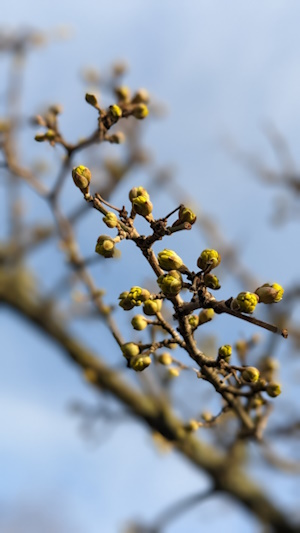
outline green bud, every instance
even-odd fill
[[[34,138],[37,142],[43,142],[47,139],[45,139],[45,134],[43,133],[41,134],[36,134]]]
[[[212,320],[214,316],[215,313],[213,309],[211,308],[207,308],[209,309],[203,309],[199,314],[199,325],[206,323]]]
[[[192,225],[195,223],[197,218],[195,214],[191,209],[184,206],[182,206],[179,211],[179,215],[178,219],[179,223],[182,223],[187,222]]]
[[[281,393],[281,389],[280,384],[273,382],[271,382],[267,385],[266,390],[267,393],[270,397],[274,398],[280,395]]]
[[[129,293],[128,294],[127,298],[129,298],[135,306],[139,306],[150,298],[150,292],[146,289],[144,289],[138,286],[135,286],[131,288]]]
[[[140,349],[138,345],[132,342],[129,342],[122,345],[121,348],[123,355],[126,359],[130,359],[130,358],[138,356],[140,352]]]
[[[131,321],[131,323],[134,329],[140,331],[144,330],[147,327],[148,323],[147,321],[143,315],[136,315]]]
[[[191,315],[188,317],[188,321],[192,329],[196,329],[198,327],[199,323],[199,316],[197,315]]]
[[[51,142],[52,141],[54,140],[56,136],[56,132],[51,129],[48,129],[46,133],[45,134],[45,139]]]
[[[230,345],[224,345],[220,347],[218,351],[218,359],[222,359],[226,361],[228,363],[232,354],[232,346]]]
[[[182,259],[173,251],[168,249],[164,249],[163,251],[159,252],[157,257],[158,257],[159,266],[163,269],[167,271],[174,270],[178,270],[182,267],[183,263]]]
[[[102,256],[106,258],[110,258],[114,256],[115,252],[115,244],[112,238],[108,236],[104,235],[98,236],[97,243],[95,248],[95,252]]]
[[[86,93],[85,98],[86,102],[92,106],[95,107],[99,106],[98,105],[98,101],[95,95],[94,94]]]
[[[150,200],[150,197],[147,191],[141,186],[137,187],[135,187],[130,190],[129,194],[129,198],[131,202],[136,198],[139,196],[142,196]]]
[[[175,378],[179,376],[180,374],[180,372],[178,368],[172,367],[170,368],[168,368],[168,372],[167,374],[169,378]]]
[[[118,219],[114,212],[109,212],[103,217],[103,221],[107,226],[107,227],[111,228],[111,229],[116,227],[118,224]]]
[[[132,113],[135,118],[140,120],[146,118],[149,113],[148,107],[143,103],[140,103],[135,106]]]
[[[282,298],[284,293],[284,289],[280,285],[276,283],[270,284],[267,283],[262,286],[256,289],[255,293],[258,295],[259,299],[259,303],[269,304],[274,303],[280,302]]]
[[[88,192],[89,187],[91,179],[91,171],[86,167],[82,165],[76,167],[74,167],[72,171],[72,177],[75,184],[84,194]]]
[[[149,199],[146,198],[148,197],[142,196],[138,196],[138,197],[133,199],[132,204],[134,211],[139,215],[145,217],[149,216],[152,212],[153,208],[153,206]]]
[[[182,288],[182,278],[179,272],[175,270],[171,270],[168,274],[162,275],[156,280],[162,292],[168,297],[176,296]]]
[[[154,300],[147,300],[144,304],[143,309],[144,313],[148,316],[152,316],[156,315],[156,313],[160,312],[160,311],[162,307],[162,301],[161,299],[158,299]]]
[[[136,371],[139,372],[144,370],[150,365],[152,361],[150,356],[144,356],[146,357],[142,357],[135,359],[133,359],[130,363],[130,367]]]
[[[167,352],[165,352],[160,355],[159,355],[157,359],[159,363],[165,366],[167,366],[171,364],[173,360],[171,355]]]
[[[218,277],[212,274],[213,273],[209,273],[204,276],[204,282],[205,286],[211,289],[216,290],[220,289],[221,288]]]
[[[243,380],[247,382],[254,383],[258,381],[260,376],[259,370],[257,368],[253,367],[246,367],[245,370],[242,371],[242,376]]]
[[[219,253],[215,250],[211,249],[207,249],[203,250],[200,256],[197,261],[197,265],[201,270],[205,270],[209,268],[211,269],[215,268],[219,265],[221,261],[221,257]]]
[[[237,297],[232,300],[231,304],[231,308],[236,311],[244,312],[245,313],[252,314],[258,302],[259,298],[256,293],[244,292],[240,292]]]

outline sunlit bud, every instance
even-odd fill
[[[232,300],[231,304],[231,308],[236,311],[244,312],[245,313],[252,314],[258,302],[259,298],[256,293],[244,292],[240,292],[237,297]]]
[[[111,229],[116,227],[118,224],[118,219],[114,212],[109,212],[103,217],[103,221],[107,226],[107,227],[111,228]]]
[[[47,139],[45,139],[45,134],[43,133],[39,134],[36,134],[34,138],[37,142],[43,142]]]
[[[130,97],[130,91],[128,87],[126,86],[119,86],[114,89],[116,96],[120,101],[128,101]]]
[[[126,359],[130,359],[130,358],[138,356],[140,352],[140,349],[138,345],[132,342],[129,342],[122,345],[121,348],[123,355]]]
[[[167,271],[174,270],[179,270],[181,266],[182,268],[183,262],[182,260],[173,250],[165,249],[163,251],[159,252],[157,257],[158,259],[159,265],[162,269]]]
[[[221,286],[220,285],[218,277],[212,274],[213,273],[209,273],[204,276],[204,282],[205,286],[211,289],[216,290],[220,289]]]
[[[192,329],[196,329],[198,327],[199,323],[199,316],[197,315],[191,315],[188,317],[188,321]]]
[[[284,290],[278,283],[270,284],[267,283],[262,286],[257,289],[256,289],[255,293],[258,295],[260,304],[261,303],[268,304],[280,302],[283,296]]]
[[[143,309],[144,313],[148,316],[152,316],[155,315],[161,310],[162,306],[162,301],[161,299],[158,299],[154,300],[147,300],[144,304]]]
[[[86,93],[85,98],[86,102],[92,106],[95,107],[99,106],[98,105],[98,101],[95,95],[94,94]]]
[[[73,168],[72,173],[72,177],[75,184],[83,193],[87,193],[89,188],[89,186],[91,179],[91,171],[86,167],[82,165]]]
[[[192,225],[195,223],[197,218],[195,214],[190,208],[183,206],[182,206],[179,211],[178,219],[180,223],[182,223],[187,222]]]
[[[167,373],[168,377],[171,378],[175,378],[179,376],[180,374],[180,372],[178,368],[172,367],[170,368],[168,368]]]
[[[46,133],[45,134],[45,139],[49,141],[53,141],[54,140],[56,136],[56,132],[51,129],[48,129]]]
[[[212,421],[213,417],[212,413],[208,412],[210,411],[205,411],[203,412],[202,412],[201,416],[204,421],[209,423],[210,422]]]
[[[150,200],[150,197],[146,189],[141,186],[137,187],[135,187],[130,190],[129,194],[129,198],[131,202],[136,198],[139,196],[142,196]]]
[[[203,309],[199,314],[199,324],[203,324],[212,320],[214,316],[215,313],[213,309],[211,308],[207,308],[209,309]]]
[[[139,89],[134,95],[131,101],[132,103],[141,104],[139,103],[147,104],[149,101],[149,94],[147,90],[145,89]]]
[[[108,236],[104,235],[100,235],[97,241],[97,243],[95,248],[95,252],[102,256],[106,258],[110,258],[114,256],[115,250],[115,244],[112,238]]]
[[[117,119],[122,117],[122,109],[116,104],[109,107],[109,111],[112,116]]]
[[[149,216],[152,212],[153,208],[153,206],[149,199],[146,198],[148,197],[142,196],[138,196],[132,200],[132,205],[135,212],[141,216],[145,217]]]
[[[130,290],[127,296],[132,302],[135,306],[139,306],[150,298],[150,292],[146,289],[144,289],[138,286],[133,286]]]
[[[246,367],[245,370],[242,371],[242,377],[244,381],[254,383],[258,381],[260,376],[259,370],[257,368],[253,367]]]
[[[182,287],[183,281],[182,283],[182,278],[179,272],[175,270],[171,270],[168,274],[162,275],[157,279],[157,282],[162,292],[168,297],[176,296],[180,291]]]
[[[193,432],[198,430],[199,428],[199,422],[196,422],[198,421],[194,419],[190,419],[188,423],[185,426],[186,431]]]
[[[160,354],[157,359],[159,363],[165,366],[167,366],[171,364],[172,362],[172,356],[167,352],[163,352],[165,353]]]
[[[148,107],[145,104],[141,103],[135,106],[132,112],[133,116],[137,119],[143,119],[147,117],[149,113]]]
[[[219,253],[215,250],[211,249],[207,249],[203,250],[200,256],[197,261],[197,265],[201,270],[205,270],[208,268],[212,269],[217,267],[220,263],[221,261],[221,257]]]
[[[138,372],[142,371],[148,367],[151,363],[151,357],[149,356],[144,356],[146,357],[141,357],[137,359],[132,359],[134,360],[130,361],[130,367],[136,371]]]
[[[142,315],[136,315],[136,316],[132,318],[131,323],[134,329],[140,331],[144,330],[147,327],[148,323],[144,316]]]
[[[281,393],[281,387],[279,383],[271,382],[267,385],[266,390],[267,394],[271,397],[273,398],[279,396]]]
[[[226,361],[228,363],[232,354],[232,346],[230,345],[223,345],[219,348],[218,353],[218,359],[222,359]]]

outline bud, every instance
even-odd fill
[[[102,256],[106,258],[110,258],[114,256],[115,252],[115,245],[114,241],[110,236],[102,235],[98,237],[97,242],[95,249],[95,252]]]
[[[119,305],[121,307],[126,311],[130,310],[134,308],[134,305],[131,300],[128,296],[129,292],[128,291],[120,294],[119,299],[120,300]]]
[[[142,196],[137,196],[137,197],[133,199],[132,204],[134,211],[141,216],[145,217],[149,216],[152,212],[153,208],[153,206],[149,199],[146,198],[148,197]]]
[[[131,202],[136,198],[139,196],[142,196],[150,200],[150,197],[146,189],[141,186],[137,187],[135,187],[130,190],[129,194],[129,198]]]
[[[135,286],[131,288],[129,293],[128,294],[127,298],[129,298],[134,305],[135,306],[139,306],[150,298],[150,292],[146,289],[144,289],[138,286]]]
[[[128,101],[130,97],[130,91],[128,87],[126,86],[119,86],[114,89],[116,96],[120,101]]]
[[[205,286],[211,289],[216,290],[220,289],[221,288],[218,277],[212,274],[213,273],[209,273],[204,276],[204,282]]]
[[[147,90],[145,89],[139,89],[135,94],[132,99],[131,102],[137,104],[142,104],[140,103],[147,104],[149,101],[149,94]]]
[[[192,329],[196,329],[198,327],[199,323],[199,316],[197,315],[191,315],[188,317],[188,321]]]
[[[172,250],[164,249],[163,251],[159,252],[157,257],[158,257],[159,266],[164,270],[168,271],[173,270],[178,270],[182,267],[183,263],[182,259],[173,251]]]
[[[50,142],[54,140],[56,136],[56,132],[51,129],[48,129],[46,133],[45,134],[45,139],[49,141]]]
[[[169,378],[175,378],[179,376],[180,374],[180,372],[178,368],[172,367],[170,368],[168,368],[168,370],[167,374]]]
[[[147,368],[151,363],[151,357],[149,356],[145,356],[147,357],[142,357],[137,359],[133,359],[130,363],[130,367],[136,371],[140,372]]]
[[[125,142],[126,138],[124,133],[122,132],[117,132],[107,137],[106,136],[106,140],[113,144],[121,144]]]
[[[232,346],[230,345],[224,345],[220,347],[218,351],[218,359],[222,359],[226,362],[228,363],[232,354]]]
[[[199,314],[199,325],[206,323],[212,320],[215,314],[213,309],[211,308],[207,308],[209,309],[203,309]]]
[[[72,171],[72,177],[75,184],[84,194],[88,193],[90,181],[91,181],[91,171],[86,167],[82,165],[76,167],[74,167]]]
[[[110,114],[116,119],[118,119],[122,117],[122,110],[119,106],[115,104],[110,106],[109,109]]]
[[[280,395],[281,393],[281,389],[280,384],[274,382],[270,382],[267,386],[266,389],[267,395],[273,398],[274,398]]]
[[[186,431],[191,432],[197,431],[199,428],[199,422],[196,422],[198,421],[194,419],[190,419],[188,423],[185,426]]]
[[[219,253],[215,250],[211,249],[207,249],[203,250],[200,256],[197,261],[197,265],[201,270],[205,270],[209,268],[211,269],[215,268],[219,265],[221,261],[221,257]]]
[[[156,315],[156,313],[160,312],[160,311],[162,307],[162,301],[161,299],[158,299],[154,300],[147,300],[144,304],[143,309],[144,313],[148,316],[152,316]]]
[[[51,113],[57,116],[63,112],[63,108],[62,105],[58,104],[54,104],[49,107],[50,114]]]
[[[44,142],[45,140],[45,134],[43,133],[39,134],[36,134],[34,138],[37,142]]]
[[[165,352],[160,355],[159,355],[157,359],[159,363],[165,366],[167,366],[171,364],[173,360],[171,355],[167,352]]]
[[[237,297],[232,300],[231,304],[231,308],[236,311],[244,312],[245,313],[252,314],[258,302],[259,298],[256,293],[244,292],[240,292]]]
[[[191,209],[184,206],[182,206],[179,211],[178,220],[179,223],[182,223],[187,222],[192,225],[195,223],[197,218],[195,214]]]
[[[260,304],[261,303],[268,304],[280,302],[283,296],[284,290],[278,283],[270,284],[267,283],[262,286],[256,289],[255,293],[258,295]]]
[[[182,278],[179,272],[175,270],[171,270],[168,274],[162,275],[156,280],[162,292],[168,297],[176,296],[182,288]]]
[[[202,412],[201,416],[204,421],[208,423],[212,421],[213,419],[213,415],[209,411],[205,411],[203,412]]]
[[[94,94],[86,93],[85,95],[85,99],[87,103],[94,107],[98,107],[98,101],[95,95]]]
[[[259,370],[257,368],[253,367],[246,367],[245,370],[242,371],[242,377],[244,381],[248,382],[253,383],[257,382],[260,376]]]
[[[122,345],[121,344],[121,349],[124,357],[127,359],[138,356],[140,352],[139,346],[135,343],[131,342],[129,342]]]
[[[142,315],[136,315],[136,316],[132,318],[131,323],[134,329],[140,331],[144,330],[147,327],[148,323],[144,316]]]
[[[135,106],[132,113],[135,118],[138,119],[142,119],[146,118],[149,113],[148,107],[143,103],[140,103]]]
[[[118,219],[114,212],[108,212],[102,219],[103,221],[110,229],[115,228],[118,224]]]

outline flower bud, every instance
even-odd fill
[[[257,382],[260,376],[259,370],[257,368],[253,367],[246,367],[245,370],[242,371],[242,377],[244,381],[248,382],[253,383]]]
[[[132,103],[141,104],[141,103],[146,104],[149,102],[149,94],[147,90],[145,89],[139,89],[135,94],[132,99],[131,101]]]
[[[131,323],[134,329],[140,331],[144,330],[147,327],[148,323],[144,316],[142,315],[136,315],[136,316],[132,318]]]
[[[212,274],[213,273],[209,273],[204,276],[204,282],[205,286],[211,289],[216,290],[220,289],[221,288],[218,277]]]
[[[59,104],[54,104],[49,107],[49,112],[57,116],[57,115],[62,114],[63,110],[63,106]]]
[[[133,200],[139,196],[142,196],[150,200],[150,197],[147,191],[141,186],[137,187],[135,187],[130,190],[129,194],[129,198],[132,203],[133,201]]]
[[[175,378],[179,376],[180,374],[180,372],[178,368],[172,367],[170,368],[168,368],[168,370],[167,374],[169,378]]]
[[[102,235],[98,237],[97,242],[95,249],[95,252],[102,256],[106,258],[110,258],[114,256],[115,252],[115,245],[114,241],[110,236]]]
[[[175,270],[171,270],[168,274],[162,275],[156,280],[162,292],[168,297],[176,296],[182,288],[182,278],[179,272]]]
[[[132,302],[130,298],[128,298],[129,293],[128,291],[120,294],[119,299],[120,300],[119,305],[121,307],[126,311],[130,310],[134,308],[134,304]]]
[[[150,292],[146,289],[144,289],[138,286],[135,286],[131,288],[129,293],[128,294],[127,298],[129,298],[135,306],[139,306],[150,298]]]
[[[54,140],[56,136],[56,132],[51,129],[48,129],[46,133],[45,134],[45,139],[49,141],[50,142]]]
[[[267,395],[273,398],[274,398],[280,395],[281,393],[281,389],[280,384],[274,382],[270,382],[267,386],[266,389]]]
[[[198,430],[199,428],[199,422],[196,422],[198,421],[194,419],[190,419],[188,423],[185,426],[186,431],[190,432],[194,432]]]
[[[72,177],[75,184],[84,194],[88,193],[88,191],[91,179],[91,171],[86,167],[82,165],[76,167],[74,167],[72,171]]]
[[[126,86],[119,86],[114,89],[116,96],[120,101],[128,101],[130,97],[130,91],[128,87]]]
[[[280,285],[276,283],[270,284],[267,283],[262,286],[256,289],[255,293],[258,295],[260,304],[261,303],[268,304],[280,302],[283,296],[284,290]]]
[[[232,300],[231,304],[231,308],[236,311],[244,312],[245,313],[252,314],[258,302],[259,298],[256,293],[244,292],[240,292],[237,297]]]
[[[122,132],[117,132],[107,137],[106,136],[106,140],[113,144],[121,144],[125,142],[126,138],[124,133]]]
[[[167,352],[163,352],[165,353],[160,354],[157,359],[159,363],[165,366],[167,366],[171,364],[173,360],[171,355]]]
[[[144,304],[143,309],[144,313],[148,316],[152,316],[156,315],[156,313],[160,312],[160,311],[162,307],[162,301],[161,299],[158,299],[154,300],[147,300]]]
[[[132,113],[135,118],[140,120],[146,118],[149,113],[148,107],[143,103],[140,103],[135,106]]]
[[[209,268],[211,269],[215,268],[219,265],[221,261],[221,257],[219,253],[215,250],[211,249],[207,249],[203,250],[200,256],[197,261],[197,265],[201,270],[205,270]]]
[[[164,249],[163,251],[159,252],[157,257],[158,259],[159,265],[162,269],[167,271],[174,270],[179,270],[181,266],[182,268],[183,263],[182,259],[173,251],[168,249]]]
[[[146,357],[142,357],[135,359],[133,359],[130,363],[130,367],[136,371],[140,372],[147,368],[151,363],[151,357],[149,356],[144,356]]]
[[[206,323],[212,320],[214,316],[215,313],[213,309],[211,308],[207,308],[209,309],[203,309],[199,314],[199,325]]]
[[[39,133],[41,134],[36,134],[34,138],[37,142],[43,142],[47,139],[45,139],[45,134],[43,133]]]
[[[118,224],[118,219],[114,212],[108,212],[102,219],[103,221],[110,229],[115,228]]]
[[[143,196],[139,196],[135,198],[134,198],[132,202],[132,205],[135,212],[141,216],[145,217],[149,216],[152,212],[153,208],[153,206],[149,199],[146,198],[148,197]]]
[[[218,351],[218,359],[222,359],[226,362],[228,363],[232,354],[232,346],[230,345],[224,345],[220,347]]]
[[[139,346],[135,343],[131,342],[129,342],[122,345],[121,348],[123,355],[126,359],[130,359],[130,358],[138,356],[140,352],[140,350]]]
[[[184,206],[182,206],[179,211],[178,220],[179,223],[182,223],[187,222],[192,225],[195,223],[197,218],[195,214],[191,209]]]
[[[98,105],[98,101],[95,95],[94,94],[86,93],[85,98],[86,102],[92,106],[95,107],[99,106]]]
[[[192,329],[196,329],[198,327],[199,323],[199,316],[197,315],[191,315],[188,317],[188,321]]]
[[[118,119],[122,117],[122,110],[119,106],[115,104],[110,106],[109,109],[110,114],[116,119]]]

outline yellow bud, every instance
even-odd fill
[[[165,352],[160,355],[159,355],[157,359],[159,363],[165,366],[167,366],[171,364],[172,363],[172,359],[171,355],[167,352]]]

